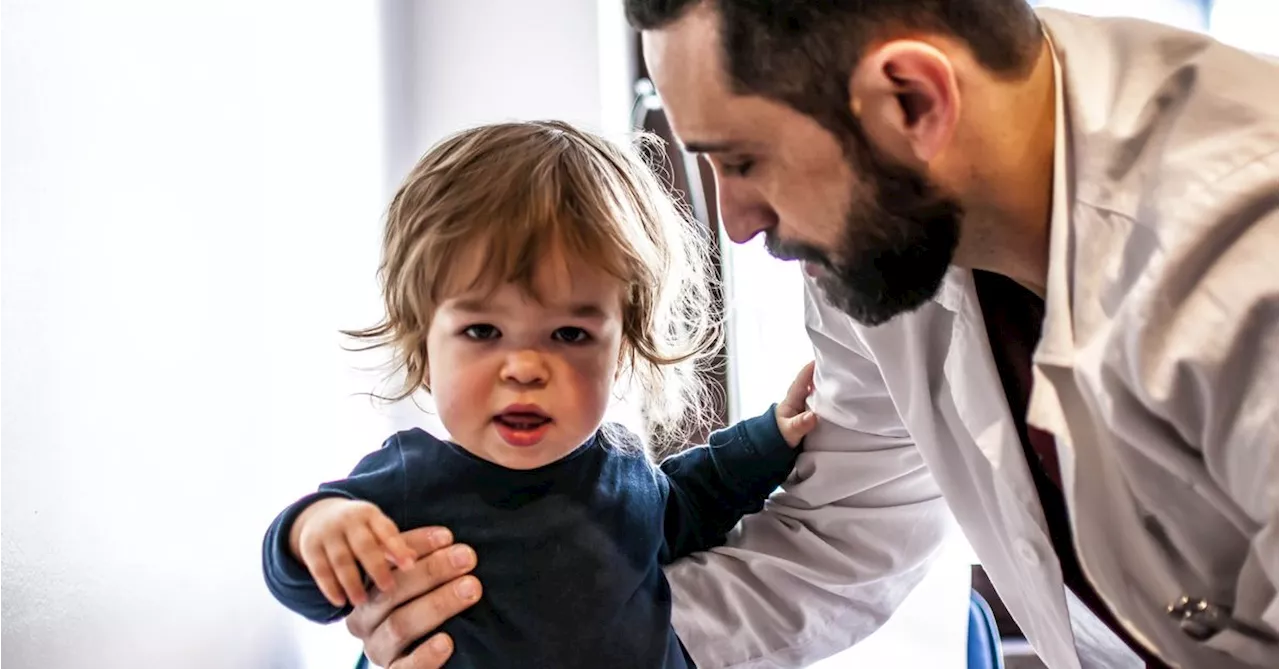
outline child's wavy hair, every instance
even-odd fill
[[[621,281],[625,287],[622,308],[622,371],[637,381],[644,394],[643,410],[657,440],[674,439],[711,422],[710,396],[700,374],[720,347],[722,317],[712,298],[708,229],[697,224],[676,204],[638,152],[560,121],[500,123],[469,129],[444,140],[425,154],[403,183],[389,206],[379,274],[386,314],[377,326],[344,333],[369,343],[369,348],[390,347],[396,369],[404,373],[404,385],[388,400],[400,400],[429,385],[427,335],[434,312],[450,286],[450,272],[479,244],[488,259],[473,288],[493,289],[511,282],[533,293],[534,277],[540,263],[555,252],[589,263]],[[659,443],[660,451],[669,451],[674,444]]]

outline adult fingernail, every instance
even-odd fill
[[[474,563],[475,555],[473,550],[466,546],[459,546],[454,548],[450,552],[450,560],[453,565],[458,568],[465,568],[470,566]]]
[[[429,643],[430,648],[435,652],[439,654],[447,653],[450,649],[450,642],[447,636],[438,635],[430,640]]]
[[[435,530],[431,535],[431,539],[432,545],[438,548],[447,545],[452,539],[450,532],[443,529]]]
[[[478,584],[474,579],[468,578],[459,582],[455,587],[455,593],[461,598],[465,600],[471,600],[478,596]]]

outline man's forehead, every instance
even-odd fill
[[[709,154],[758,152],[771,141],[767,127],[779,121],[779,105],[757,95],[740,95],[731,89],[719,37],[719,19],[710,2],[704,2],[679,19],[657,30],[644,31],[642,38],[650,76],[658,90],[668,122],[677,141],[690,153]]]
[[[731,97],[719,47],[718,23],[708,3],[702,3],[679,19],[656,30],[644,31],[642,35],[643,50],[650,75],[661,97],[668,119],[677,138],[684,142],[702,143],[723,142],[728,138],[722,137],[727,101]]]

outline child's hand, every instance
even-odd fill
[[[379,508],[371,503],[340,498],[327,498],[313,503],[299,515],[290,531],[290,545],[295,556],[306,566],[327,600],[335,606],[342,607],[349,601],[355,606],[365,603],[367,595],[357,566],[357,562],[373,580],[379,590],[386,592],[395,586],[389,562],[405,570],[413,566],[415,554],[401,537],[399,529]]]
[[[806,434],[810,432],[817,423],[817,415],[812,411],[807,409],[806,402],[813,389],[814,362],[811,361],[803,367],[791,385],[784,399],[776,406],[776,418],[779,429],[788,445],[795,448]]]

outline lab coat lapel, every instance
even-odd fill
[[[993,469],[998,472],[995,481],[1005,488],[1000,497],[1007,499],[1006,495],[1033,516],[1042,530],[1046,528],[1038,498],[1005,397],[1005,393],[993,358],[971,272],[967,270],[953,270],[939,301],[955,314],[949,347],[944,365],[944,372],[950,387],[963,390],[952,395],[960,419],[972,443],[976,445]]]
[[[955,314],[944,370],[961,426],[955,426],[955,448],[977,448],[983,458],[967,458],[974,483],[990,480],[990,487],[982,485],[972,493],[986,500],[984,517],[965,519],[972,523],[988,522],[999,544],[973,546],[1001,591],[1015,590],[1017,594],[1007,595],[1021,607],[1015,613],[1025,631],[1043,651],[1058,660],[1055,666],[1079,669],[1070,637],[1070,625],[1060,570],[1052,557],[1053,551],[1044,514],[995,364],[971,271],[954,269],[938,301]],[[984,462],[992,467],[990,474],[973,470]]]

